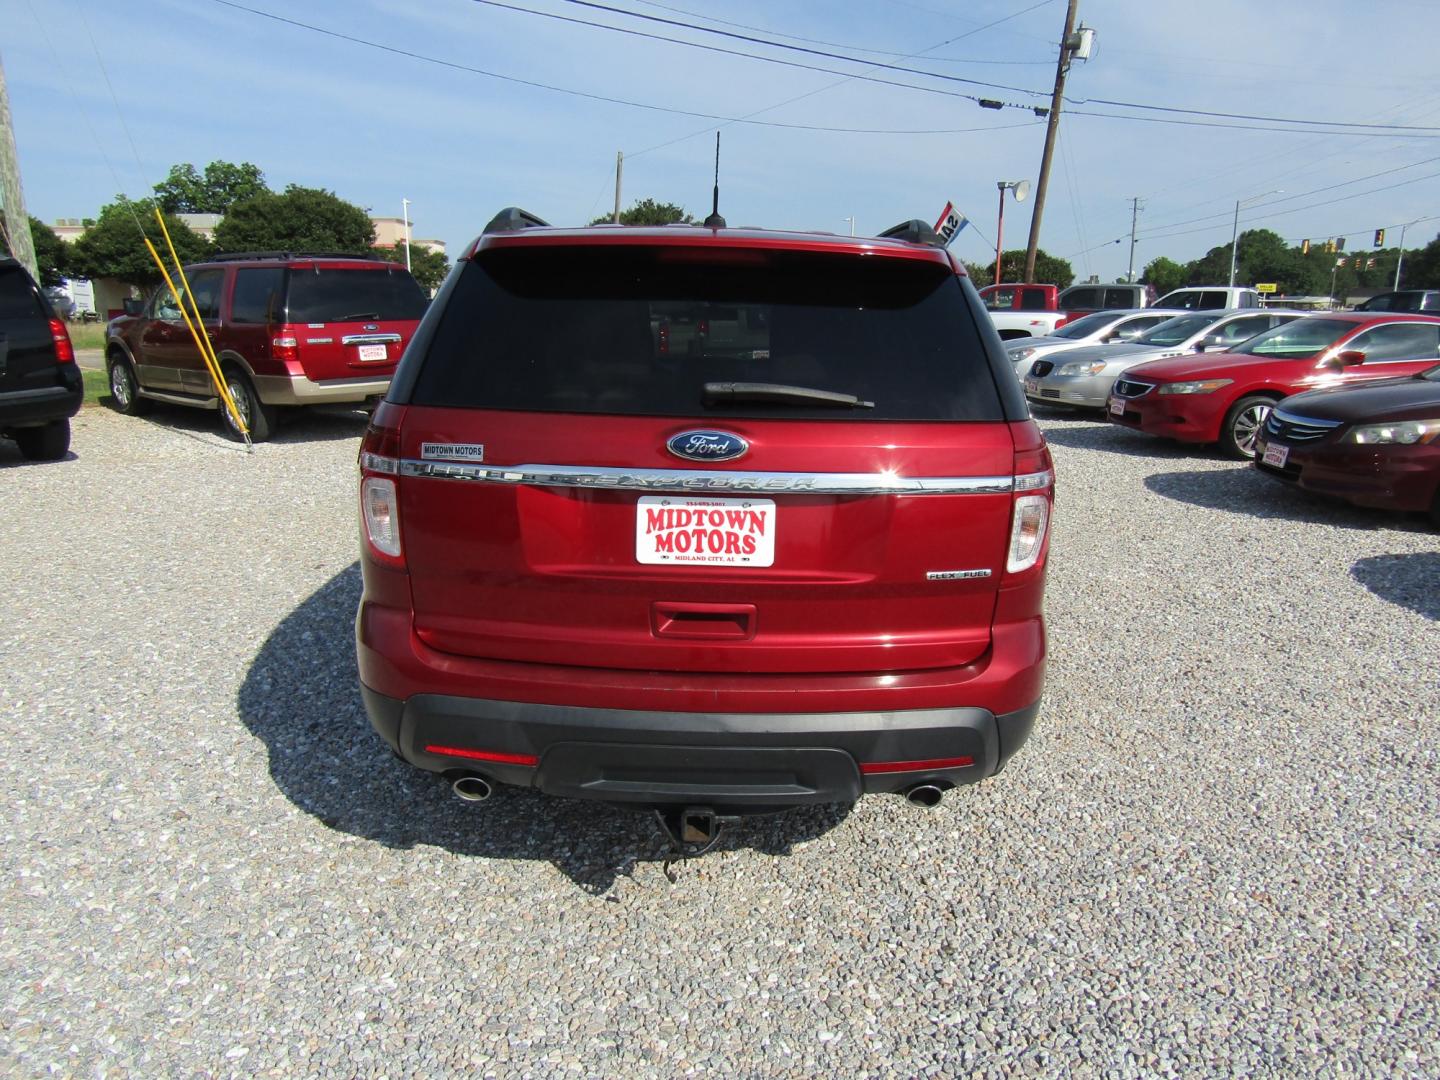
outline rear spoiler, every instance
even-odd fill
[[[524,230],[528,228],[548,227],[549,223],[535,215],[516,206],[503,209],[493,217],[483,230],[483,234]]]
[[[944,241],[929,224],[919,219],[912,219],[896,225],[880,233],[879,238],[893,239],[940,248],[946,247]]]

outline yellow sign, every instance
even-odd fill
[[[1277,283],[1260,283],[1255,286],[1257,292],[1264,294],[1273,294],[1277,292]]]

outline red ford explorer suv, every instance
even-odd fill
[[[1111,422],[1184,442],[1217,444],[1229,456],[1248,460],[1254,456],[1256,436],[1277,401],[1289,395],[1324,387],[1416,373],[1433,365],[1440,354],[1440,318],[1399,314],[1330,313],[1307,316],[1265,331],[1229,352],[1154,361],[1129,368],[1116,382],[1107,403]]]
[[[514,209],[500,214],[462,258],[429,311],[365,437],[360,457],[363,595],[356,622],[360,682],[371,723],[405,761],[450,778],[461,797],[483,799],[497,781],[565,796],[683,810],[687,835],[704,837],[712,814],[763,813],[801,804],[853,801],[864,792],[901,792],[932,806],[947,788],[993,775],[1028,737],[1040,702],[1045,654],[1042,600],[1053,484],[1051,459],[972,284],[923,223],[913,222],[876,239],[707,227],[554,229]]]

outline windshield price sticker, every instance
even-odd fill
[[[642,564],[732,565],[762,567],[773,566],[776,505],[772,499],[727,499],[675,496],[645,496],[637,501],[636,536],[636,560]]]

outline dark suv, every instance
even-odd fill
[[[1402,290],[1379,294],[1357,305],[1354,310],[1360,311],[1435,313],[1440,311],[1440,290]]]
[[[56,460],[65,456],[70,446],[70,419],[79,409],[83,399],[83,381],[66,327],[23,266],[12,258],[0,257],[0,434],[15,440],[23,456],[31,460]]]
[[[230,392],[255,441],[267,438],[275,425],[278,407],[320,404],[361,404],[384,394],[397,363],[426,306],[426,298],[409,272],[395,263],[352,256],[263,252],[226,255],[186,268],[186,275]],[[228,433],[239,436],[227,409],[222,408],[208,368],[167,286],[161,285],[145,302],[127,301],[127,314],[110,322],[107,332],[106,359],[114,407],[125,414],[140,413],[153,400],[219,410]]]
[[[1028,737],[1041,699],[1045,652],[1042,600],[1053,485],[1052,462],[978,296],[961,266],[918,221],[876,239],[705,227],[556,229],[509,211],[470,247],[433,303],[362,443],[360,488],[364,590],[356,624],[361,688],[373,726],[405,761],[451,778],[462,797],[484,798],[494,781],[619,803],[745,814],[895,791],[932,806],[946,788],[992,776]]]

